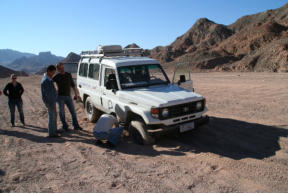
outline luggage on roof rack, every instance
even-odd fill
[[[143,49],[141,48],[124,48],[123,51],[125,55],[130,56],[136,56],[144,54],[143,53]]]
[[[98,53],[101,54],[117,53],[123,53],[122,47],[119,45],[108,45],[104,46],[100,45],[98,47]]]
[[[106,46],[99,45],[97,50],[89,51],[82,51],[81,54],[83,56],[103,57],[105,56],[109,57],[110,56],[135,56],[142,55],[143,51],[143,49],[141,48],[127,48],[121,49],[123,48],[119,45],[104,45]]]

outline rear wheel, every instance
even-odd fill
[[[132,120],[130,123],[128,128],[130,136],[134,142],[141,145],[146,144],[153,144],[155,143],[155,139],[147,133],[146,126],[144,122],[139,120]]]
[[[93,105],[92,101],[90,97],[87,97],[86,101],[85,102],[85,112],[87,117],[90,122],[96,122],[100,116],[101,114],[101,112],[93,106]]]

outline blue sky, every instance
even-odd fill
[[[199,18],[205,17],[217,23],[228,25],[234,22],[242,16],[256,13],[271,9],[275,9],[280,7],[287,3],[287,0],[141,0],[51,0],[0,0],[0,49],[8,48],[24,52],[37,53],[43,51],[49,51],[59,56],[65,56],[70,52],[74,52],[78,53],[83,50],[93,50],[100,44],[104,45],[109,44],[118,44],[125,46],[131,43],[135,43],[144,48],[149,49],[159,45],[166,46],[188,30],[195,22]]]

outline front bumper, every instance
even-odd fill
[[[187,122],[180,123],[173,125],[168,126],[164,125],[148,125],[148,129],[147,132],[151,134],[164,133],[175,131],[179,131],[181,123],[182,124],[183,124],[194,121],[195,125],[195,128],[193,129],[196,129],[201,126],[208,123],[209,121],[209,116],[205,115],[207,116],[203,116],[197,119],[191,120]]]

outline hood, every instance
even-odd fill
[[[152,86],[145,88],[137,88],[126,90],[121,91],[120,95],[120,98],[129,100],[131,104],[137,104],[139,105],[144,104],[148,106],[161,107],[165,107],[173,105],[181,104],[193,101],[202,99],[203,97],[200,95],[191,91],[178,87],[179,86],[168,84],[170,85]]]

